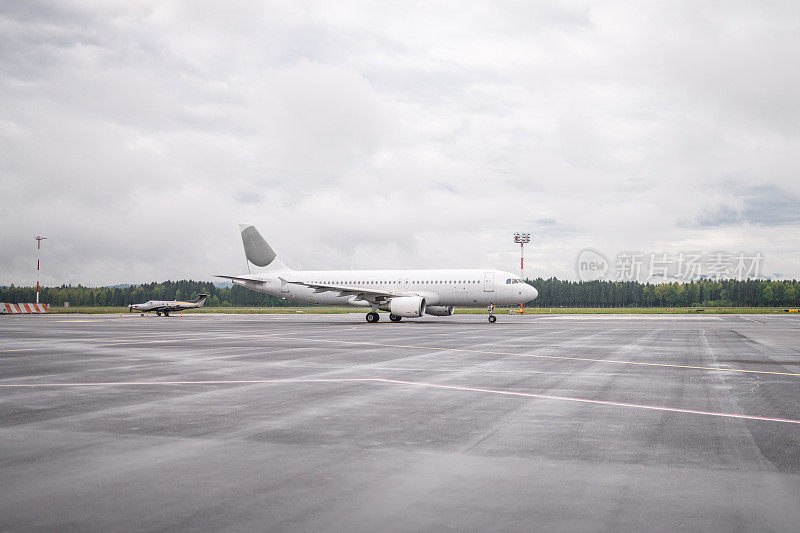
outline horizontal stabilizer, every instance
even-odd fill
[[[266,283],[262,280],[254,279],[243,277],[232,276],[226,275],[215,275],[214,277],[224,278],[236,281],[248,282],[253,283],[263,284]]]

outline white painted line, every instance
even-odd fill
[[[305,341],[331,344],[356,345],[378,347],[400,348],[477,354],[482,355],[494,355],[546,359],[581,361],[612,364],[671,368],[725,372],[762,374],[779,375],[800,376],[800,373],[742,369],[661,363],[612,359],[605,359],[582,357],[532,354],[462,348],[391,344],[362,341],[345,341],[312,337],[286,337],[272,336],[269,340]]]
[[[732,413],[728,413],[621,402],[531,393],[451,385],[380,378],[301,378],[295,379],[233,380],[162,381],[120,382],[53,383],[0,384],[0,388],[74,387],[115,386],[197,385],[255,384],[312,383],[370,383],[385,383],[493,394],[518,397],[535,398],[617,407],[631,408],[698,415],[751,420],[796,424],[800,425],[800,420]]]
[[[677,408],[620,402],[540,394],[479,388],[406,381],[401,380],[379,379],[378,381],[427,387],[498,394],[503,395],[548,399],[593,404],[644,409],[692,414],[733,418],[800,424],[800,420],[739,414]]]

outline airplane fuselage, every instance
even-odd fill
[[[321,290],[303,284],[343,287],[357,290],[386,292],[401,296],[423,296],[429,306],[457,306],[476,307],[492,305],[517,305],[534,299],[538,294],[534,288],[521,280],[519,276],[505,271],[482,269],[438,270],[359,270],[337,271],[290,271],[274,273],[248,274],[232,280],[237,285],[278,297],[319,305],[347,305],[369,307],[373,305],[369,300],[357,294],[341,294],[335,290]],[[252,282],[243,280],[248,277]]]

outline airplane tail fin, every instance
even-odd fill
[[[199,304],[200,308],[204,305],[206,301],[209,296],[208,294],[200,294],[194,303]]]
[[[248,264],[252,272],[273,272],[286,271],[290,270],[283,262],[278,259],[276,254],[254,226],[249,224],[240,224],[239,227]]]

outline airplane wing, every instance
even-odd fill
[[[164,312],[172,312],[181,311],[193,308],[192,305],[185,302],[178,302],[172,305],[166,305],[158,309]]]
[[[172,307],[168,305],[157,305],[159,306],[154,306],[146,309],[145,311],[148,312],[168,312],[172,311]]]
[[[400,295],[392,292],[365,288],[323,284],[311,283],[296,281],[289,281],[279,277],[281,283],[304,286],[315,289],[315,293],[330,292],[338,292],[340,297],[349,295],[360,296],[361,299],[378,302],[384,301]]]

